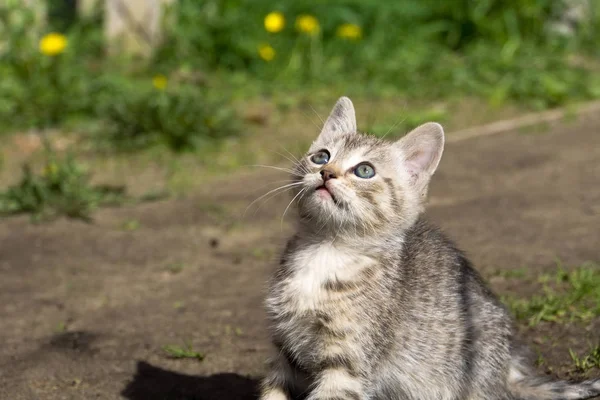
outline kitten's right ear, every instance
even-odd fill
[[[351,101],[347,96],[339,98],[329,116],[325,122],[321,132],[317,140],[320,141],[328,141],[333,139],[339,135],[351,133],[356,133],[357,127],[354,107]]]
[[[430,122],[419,126],[395,143],[402,153],[402,163],[403,167],[409,174],[410,184],[415,186],[421,191],[425,192],[430,179],[436,170],[442,156],[444,145],[444,132],[442,126],[437,123]]]

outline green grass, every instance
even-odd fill
[[[124,82],[110,90],[109,100],[102,102],[98,108],[98,116],[103,122],[101,134],[98,138],[120,149],[133,150],[156,145],[162,145],[177,152],[203,149],[224,138],[239,134],[237,118],[231,106],[221,99],[202,91],[182,85],[158,89],[142,83],[135,84]]]
[[[128,231],[134,231],[139,229],[141,225],[139,221],[135,219],[131,219],[124,221],[121,226],[123,230]]]
[[[65,321],[61,321],[56,325],[55,330],[58,333],[62,333],[66,332],[67,328],[67,324]]]
[[[175,150],[196,149],[223,137],[240,133],[232,124],[237,118],[231,113],[230,100],[279,96],[282,107],[294,106],[289,93],[305,91],[317,97],[319,92],[352,93],[366,97],[379,96],[428,101],[474,96],[497,106],[514,102],[533,108],[547,108],[574,101],[600,97],[600,55],[595,44],[600,38],[600,8],[595,4],[572,38],[564,38],[550,32],[545,24],[564,13],[559,2],[552,0],[503,0],[447,2],[407,0],[394,2],[338,0],[317,3],[306,0],[207,0],[202,2],[184,0],[174,3],[168,13],[164,42],[148,63],[134,63],[131,59],[107,58],[103,51],[101,13],[72,23],[51,18],[49,27],[62,30],[69,40],[64,53],[53,56],[41,54],[38,49],[39,37],[31,33],[33,14],[13,0],[0,8],[0,35],[6,43],[0,51],[0,98],[0,121],[5,129],[63,126],[73,119],[101,121],[99,130],[121,147],[136,148],[160,141]],[[401,124],[407,130],[428,119],[444,119],[444,110],[426,109],[421,113],[410,113]],[[264,23],[265,16],[276,11],[286,20],[281,30],[269,32]],[[304,14],[316,18],[317,28],[311,33],[299,31],[295,21]],[[340,35],[339,28],[348,23],[360,30],[360,35],[352,39]],[[258,48],[270,45],[275,52],[273,59],[262,59]],[[163,84],[153,86],[153,77],[164,76]]]
[[[499,269],[492,275],[509,279],[522,279],[526,277],[527,276],[527,272],[526,268],[518,268],[514,269]]]
[[[573,38],[567,39],[551,33],[545,24],[564,13],[558,2],[550,0],[523,2],[518,0],[477,2],[465,1],[443,4],[433,1],[402,0],[394,2],[339,0],[317,3],[306,0],[292,1],[209,0],[204,2],[182,1],[173,7],[172,16],[178,23],[169,25],[166,44],[156,53],[156,66],[165,70],[189,70],[216,71],[227,75],[221,82],[245,90],[256,90],[255,95],[266,91],[270,96],[278,90],[293,91],[300,87],[335,89],[336,93],[359,87],[366,94],[397,94],[413,99],[436,99],[475,94],[498,106],[514,100],[535,108],[551,107],[575,99],[600,97],[600,79],[595,75],[598,53],[593,44],[599,37],[600,10],[596,6]],[[295,25],[296,18],[307,13],[318,20],[318,29],[312,34],[300,32]],[[268,32],[263,23],[265,16],[276,11],[287,21],[281,31]],[[352,41],[339,36],[338,29],[343,24],[353,24],[361,30],[361,36]],[[272,60],[262,60],[258,50],[263,45],[270,45],[275,52]],[[571,61],[569,55],[576,55],[589,62],[586,67]],[[186,59],[184,66],[172,61]]]
[[[251,249],[251,255],[255,258],[259,260],[263,260],[267,261],[273,259],[275,254],[274,250],[271,248],[257,247],[255,247]]]
[[[596,345],[590,349],[589,353],[588,353],[581,357],[577,356],[570,348],[569,351],[570,355],[575,367],[576,371],[584,373],[594,368],[600,368],[600,345]]]
[[[64,52],[51,56],[40,53],[39,40],[45,32],[32,32],[33,14],[14,0],[0,6],[0,99],[0,133],[30,129],[62,128],[79,136],[77,142],[97,152],[155,150],[190,151],[195,158],[187,164],[173,161],[167,183],[170,193],[183,193],[206,182],[189,170],[201,170],[204,179],[247,165],[274,161],[264,153],[276,149],[275,139],[280,140],[296,155],[304,151],[317,132],[307,120],[286,125],[286,129],[274,132],[289,110],[306,112],[319,125],[309,106],[318,108],[326,102],[328,109],[338,95],[349,95],[365,104],[356,104],[359,113],[371,105],[371,116],[359,115],[360,128],[380,136],[395,137],[430,119],[443,123],[450,129],[485,122],[505,115],[494,110],[511,109],[540,109],[600,98],[600,53],[596,44],[600,39],[600,8],[596,4],[572,38],[561,38],[549,32],[545,23],[564,13],[555,0],[503,0],[446,2],[407,0],[394,2],[343,0],[316,2],[305,0],[216,0],[175,2],[166,16],[165,41],[144,64],[127,57],[106,57],[102,40],[101,11],[87,19],[62,21],[51,17],[47,28],[63,32],[69,41]],[[47,178],[26,170],[27,182],[0,196],[0,211],[29,212],[36,216],[62,214],[88,219],[92,210],[112,196],[77,177],[79,188],[70,193],[45,189],[42,200],[35,200],[40,188],[48,188]],[[280,12],[286,22],[282,30],[268,32],[263,20],[271,12]],[[319,27],[311,34],[297,30],[296,19],[302,15],[314,16]],[[262,122],[242,121],[242,115],[254,105],[261,111],[273,109]],[[360,35],[352,39],[342,37],[337,30],[346,23],[360,29]],[[458,108],[475,101],[480,108],[466,107],[465,118],[454,125]],[[258,49],[266,44],[275,50],[273,59],[262,59]]]
[[[190,343],[185,343],[183,347],[178,345],[167,345],[163,346],[163,350],[169,357],[179,359],[186,359],[184,358],[195,359],[201,362],[205,356],[201,353],[193,350]]]
[[[542,354],[538,352],[537,357],[534,364],[535,364],[536,367],[540,367],[545,365],[546,363],[546,361]]]
[[[105,57],[103,49],[101,19],[95,16],[89,20],[83,19],[64,32],[67,45],[55,54],[44,53],[40,45],[44,32],[38,33],[31,29],[35,19],[34,12],[13,1],[0,6],[0,34],[2,41],[0,48],[0,74],[3,78],[0,82],[0,132],[33,128],[74,127],[78,131],[101,132],[97,145],[110,143],[114,148],[132,150],[155,145],[163,145],[174,151],[195,150],[225,137],[238,134],[237,118],[225,95],[206,88],[201,89],[174,76],[164,76],[153,68],[143,67],[134,62]]]
[[[177,310],[180,310],[184,308],[185,306],[185,302],[183,301],[175,301],[173,304],[173,308]]]
[[[198,204],[198,209],[203,212],[215,217],[220,218],[225,218],[228,214],[228,210],[224,205],[212,202],[203,202]]]
[[[536,294],[529,298],[503,297],[505,302],[513,312],[517,320],[526,321],[533,327],[543,321],[561,323],[580,321],[586,322],[600,315],[600,266],[593,263],[587,263],[579,267],[571,269],[565,269],[560,264],[556,273],[542,275],[539,280],[542,285],[541,294]]]
[[[185,268],[185,264],[181,262],[175,262],[171,263],[166,266],[166,270],[172,274],[174,274],[172,275],[178,274],[184,270]]]
[[[225,325],[225,335],[229,336],[233,335],[238,336],[242,336],[243,334],[243,330],[239,327],[233,327],[230,325]]]
[[[91,177],[85,166],[76,161],[72,154],[61,157],[48,148],[46,152],[46,160],[43,167],[37,173],[32,163],[24,163],[21,181],[0,192],[0,216],[24,213],[30,214],[34,221],[63,216],[90,221],[92,212],[99,206],[120,204],[126,200],[124,188],[118,187],[92,185],[90,181]]]

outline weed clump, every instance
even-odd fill
[[[205,356],[201,353],[194,350],[193,349],[190,343],[185,343],[184,346],[174,345],[166,345],[162,348],[165,353],[172,358],[181,359],[189,358],[190,359],[196,359],[201,362]]]
[[[164,145],[174,151],[189,151],[202,149],[205,145],[239,133],[236,116],[231,107],[222,101],[196,89],[181,87],[170,88],[161,80],[158,85],[154,83],[154,87],[138,87],[134,85],[124,88],[113,88],[113,95],[100,107],[99,116],[105,125],[105,138],[117,148],[125,150],[134,150],[154,145]]]
[[[596,368],[600,368],[600,344],[590,349],[590,352],[582,357],[580,357],[574,353],[570,348],[569,350],[570,356],[574,363],[577,371],[584,373],[591,369]]]
[[[541,275],[540,280],[543,286],[541,295],[535,295],[528,299],[518,298],[519,299],[505,297],[504,300],[512,311],[518,320],[528,321],[530,326],[534,326],[543,321],[560,323],[578,321],[587,321],[600,315],[600,267],[592,263],[587,263],[577,268],[568,271],[560,265],[555,275]]]
[[[61,158],[54,151],[47,150],[44,164],[40,172],[36,173],[31,163],[23,164],[23,175],[19,183],[8,188],[0,194],[0,214],[11,214],[24,213],[31,214],[32,220],[37,221],[62,216],[90,221],[93,210],[102,205],[119,204],[125,200],[124,188],[107,186],[95,186],[90,183],[90,175],[82,164],[78,163],[71,154]]]

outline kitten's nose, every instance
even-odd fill
[[[336,176],[334,172],[328,169],[324,169],[320,171],[320,173],[324,182],[329,181],[327,180],[332,179],[336,178]]]

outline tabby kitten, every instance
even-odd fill
[[[415,400],[498,400],[585,399],[600,394],[600,380],[579,383],[551,382],[533,376],[525,361],[525,349],[517,345],[509,314],[487,287],[462,253],[438,230],[426,222],[422,215],[429,181],[440,161],[444,143],[443,128],[437,123],[426,123],[394,143],[357,133],[354,108],[350,100],[342,96],[338,101],[315,142],[295,167],[299,220],[297,232],[289,242],[270,284],[266,303],[273,343],[279,351],[261,388],[261,400],[283,400],[299,398],[322,400],[410,399]]]

